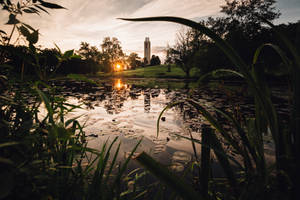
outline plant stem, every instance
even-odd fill
[[[6,45],[8,46],[10,42],[13,35],[14,31],[16,27],[16,24],[14,24],[13,28],[10,35],[8,39],[8,41]]]

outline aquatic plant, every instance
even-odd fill
[[[206,144],[207,141],[204,136],[201,141],[189,138],[192,142],[199,143],[206,146],[209,145],[216,155],[226,174],[230,185],[234,192],[232,197],[238,199],[264,198],[269,195],[280,198],[283,196],[290,199],[297,197],[297,182],[299,163],[299,111],[299,82],[300,56],[296,49],[286,37],[278,31],[274,25],[263,19],[264,22],[271,26],[289,50],[293,56],[293,61],[289,60],[278,46],[271,44],[264,44],[257,49],[254,55],[252,66],[248,66],[234,49],[233,47],[211,30],[199,23],[187,19],[175,17],[151,17],[149,18],[123,19],[130,21],[164,21],[173,22],[185,25],[200,31],[214,41],[217,46],[221,49],[236,67],[236,71],[232,70],[227,71],[243,78],[246,82],[255,100],[255,117],[250,119],[244,124],[238,121],[229,113],[216,109],[217,112],[230,122],[238,135],[241,143],[234,138],[231,133],[225,130],[220,122],[198,103],[192,100],[171,104],[164,109],[159,118],[165,110],[172,107],[183,103],[187,103],[196,108],[200,114],[204,116],[210,123],[214,131],[209,134],[210,144]],[[257,61],[262,49],[268,46],[272,48],[278,53],[289,72],[293,87],[293,108],[290,128],[282,126],[282,122],[278,120],[278,116],[271,99],[270,89],[264,81],[263,70],[256,65]],[[264,146],[263,136],[266,134],[271,134],[275,147],[276,169],[272,170],[266,165],[264,154]],[[224,139],[242,159],[243,163],[242,165],[223,149],[220,138]],[[239,172],[245,172],[239,180],[229,160],[232,160],[239,168]],[[154,171],[161,179],[166,180],[163,170],[158,171],[150,167],[150,170]],[[199,176],[200,184],[207,186],[209,179]],[[270,190],[276,191],[276,193],[271,194]],[[168,184],[172,187],[178,191],[172,184]],[[228,190],[224,194],[231,194]]]

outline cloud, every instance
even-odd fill
[[[130,0],[57,0],[56,2],[67,8],[67,10],[50,10],[50,15],[43,13],[40,18],[38,15],[27,14],[22,17],[23,21],[39,29],[41,34],[39,44],[48,47],[54,47],[53,42],[57,44],[64,50],[78,48],[81,41],[85,41],[91,44],[99,47],[104,37],[109,36],[116,37],[120,40],[124,50],[128,52],[143,52],[143,44],[145,37],[150,37],[152,47],[161,47],[166,46],[168,42],[170,45],[174,44],[176,32],[180,29],[181,25],[165,22],[129,22],[116,19],[122,17],[139,17],[169,15],[183,17],[196,20],[202,19],[208,16],[213,16],[218,14],[220,10],[220,5],[224,4],[225,0]],[[283,7],[284,13],[289,8],[291,16],[299,16],[299,9],[300,7],[299,0],[280,0],[278,4]],[[0,12],[0,21],[3,25],[8,16]],[[4,26],[4,30],[9,30],[10,26]],[[293,13],[291,7],[295,6]]]
[[[105,36],[115,36],[121,41],[124,49],[130,51],[135,50],[140,52],[143,48],[143,41],[146,36],[150,37],[154,46],[161,46],[172,41],[179,26],[174,24],[161,22],[145,23],[135,23],[117,20],[118,17],[135,17],[161,15],[174,15],[189,18],[203,16],[216,13],[219,9],[219,5],[222,0],[183,0],[179,1],[175,0],[132,0],[128,1],[120,0],[91,0],[87,1],[77,0],[61,0],[57,3],[67,8],[67,10],[51,10],[49,15],[44,13],[40,17],[36,15],[25,15],[22,18],[23,21],[39,29],[41,34],[39,44],[49,47],[54,47],[53,42],[57,43],[61,48],[65,50],[74,48],[78,48],[81,41],[86,41],[94,45],[99,46]]]
[[[166,51],[166,46],[154,46],[151,48],[152,54],[159,54],[167,52]]]
[[[154,0],[149,3],[138,10],[131,15],[133,17],[156,16],[169,15],[181,17],[190,18],[215,14],[220,10],[220,5],[225,1],[221,0],[179,0],[181,1],[175,0]]]

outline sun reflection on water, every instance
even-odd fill
[[[126,89],[128,87],[127,84],[122,83],[121,79],[117,79],[114,84],[114,88],[118,89],[118,90],[122,89]]]

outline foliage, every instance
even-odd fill
[[[35,14],[39,15],[42,11],[43,12],[49,13],[47,9],[61,9],[65,8],[57,4],[51,3],[41,0],[34,0],[22,1],[12,2],[9,0],[2,0],[0,4],[3,10],[7,11],[9,14],[9,18],[6,24],[10,25],[14,25],[11,32],[9,36],[3,31],[1,31],[1,33],[3,45],[9,45],[11,41],[13,35],[16,29],[20,32],[22,36],[24,36],[29,43],[30,44],[35,44],[38,40],[38,30],[36,30],[29,25],[22,22],[16,17],[19,15],[23,15],[23,13],[31,14]]]
[[[132,53],[128,56],[127,61],[130,67],[130,69],[134,69],[133,70],[142,65],[142,62],[139,60],[141,59],[138,55],[137,53]]]
[[[27,98],[19,94],[23,91],[18,91],[14,96],[10,97],[1,96],[1,108],[0,112],[1,118],[0,125],[2,130],[1,133],[0,150],[1,154],[0,161],[0,167],[4,173],[0,174],[1,180],[8,179],[6,187],[2,188],[0,199],[27,199],[31,198],[38,199],[50,198],[59,199],[92,199],[97,196],[100,199],[109,199],[112,197],[120,197],[122,192],[118,189],[123,180],[122,178],[127,165],[139,143],[135,147],[125,162],[117,167],[116,164],[116,157],[118,154],[118,149],[112,156],[112,163],[109,165],[110,151],[117,141],[116,137],[110,145],[106,140],[102,149],[98,150],[88,148],[85,134],[76,117],[71,119],[65,120],[65,115],[75,109],[80,107],[65,103],[65,99],[55,95],[55,89],[48,86],[42,83],[36,82],[33,90],[26,92],[35,103],[27,104],[25,100]],[[44,105],[46,112],[43,118],[40,113],[41,105]],[[42,92],[41,86],[48,89],[47,93]],[[114,175],[111,174],[118,168],[120,170]],[[103,172],[107,167],[111,170]],[[119,143],[117,149],[121,148]],[[29,89],[25,87],[22,89]]]
[[[81,42],[79,50],[77,51],[78,55],[82,57],[83,59],[87,60],[91,60],[95,62],[95,63],[99,63],[100,62],[102,58],[102,54],[101,53],[97,48],[96,46],[90,46],[90,44],[86,42]]]
[[[33,13],[38,14],[42,11],[48,13],[47,8],[57,9],[63,7],[57,4],[46,2],[41,0],[21,1],[16,3],[6,0],[0,2],[1,6],[10,13],[8,24],[13,24],[12,32],[8,38],[5,33],[0,30],[2,39],[0,70],[0,168],[0,199],[125,199],[129,196],[133,198],[144,196],[139,190],[131,191],[124,186],[131,177],[124,176],[127,166],[140,142],[136,145],[124,163],[116,163],[120,147],[120,143],[116,146],[117,151],[111,156],[111,150],[117,142],[117,137],[110,143],[106,140],[101,150],[91,149],[87,147],[86,137],[83,128],[77,120],[80,116],[66,120],[66,115],[76,109],[80,109],[79,106],[68,104],[64,98],[57,92],[55,87],[50,87],[47,83],[50,78],[59,71],[65,72],[69,63],[76,61],[82,61],[80,57],[74,54],[74,50],[63,52],[59,49],[40,49],[35,46],[38,41],[38,31],[19,21],[16,16],[25,13]],[[10,44],[13,33],[16,28],[27,41],[28,46],[15,46]],[[24,74],[35,75],[40,80],[33,83],[27,79],[23,79]],[[84,80],[83,76],[73,75],[69,78]],[[21,74],[21,79],[15,76]]]
[[[204,38],[204,36],[197,31],[193,29],[190,29],[186,30],[182,29],[181,31],[177,33],[177,39],[176,43],[173,47],[168,49],[169,62],[173,62],[175,63],[182,68],[182,70],[186,73],[186,77],[189,78],[191,69],[197,66],[199,58],[198,53],[200,51],[201,43]]]
[[[219,24],[219,26],[223,26],[223,30],[230,32],[237,31],[241,31],[240,34],[242,34],[246,37],[250,37],[250,40],[254,38],[256,33],[258,34],[264,29],[262,19],[269,20],[267,21],[272,21],[280,16],[280,13],[275,9],[274,5],[276,2],[276,0],[244,0],[240,1],[236,0],[226,0],[226,5],[222,6],[221,12],[227,16]]]
[[[105,37],[101,45],[103,55],[103,59],[104,71],[107,72],[111,72],[115,63],[120,62],[122,63],[124,55],[120,42],[117,38],[113,37],[114,38],[106,37]]]
[[[161,63],[159,56],[152,55],[151,59],[150,60],[150,66],[158,65],[162,64]]]
[[[281,14],[274,8],[275,0],[226,0],[225,5],[221,6],[222,17],[214,18],[210,17],[205,21],[198,22],[211,28],[220,36],[233,46],[247,64],[251,64],[252,54],[260,44],[271,42],[277,44],[278,40],[274,36],[269,28],[263,25],[262,18],[271,21],[278,18]],[[189,70],[194,67],[198,68],[202,75],[210,71],[220,68],[234,69],[230,61],[222,52],[215,43],[214,41],[208,38],[199,32],[188,29],[186,32],[182,31],[178,33],[176,44],[174,47],[169,48],[172,62],[176,62],[181,65],[188,76]],[[284,74],[284,72],[280,72],[279,67],[280,59],[277,59],[274,52],[267,49],[264,52],[264,64],[269,65],[265,69],[274,74]],[[193,41],[196,48],[191,48],[193,45]],[[289,32],[297,32],[290,29]],[[181,45],[185,48],[180,48]]]
[[[276,1],[274,0],[244,0],[240,1],[236,0],[226,0],[226,4],[221,7],[221,11],[224,15],[223,17],[213,18],[208,18],[206,25],[211,28],[235,48],[240,54],[243,59],[248,65],[252,62],[251,58],[253,53],[259,45],[263,43],[270,42],[270,38],[274,38],[271,30],[264,26],[262,19],[272,21],[276,19],[280,16],[280,12],[275,9],[274,5]],[[217,50],[212,45],[213,49],[207,52],[210,56],[209,62],[215,63],[215,57],[222,58],[218,65],[221,66],[223,61],[227,59],[218,51],[215,54],[213,50]],[[265,55],[266,58],[273,58],[274,56],[272,53],[268,52],[269,56]],[[230,64],[227,60],[226,64]]]
[[[154,18],[125,19],[132,21],[169,21],[179,23],[197,29],[212,39],[231,61],[240,75],[244,78],[250,88],[255,100],[255,118],[248,119],[245,124],[237,120],[229,114],[222,111],[217,110],[221,115],[231,123],[236,130],[236,135],[226,131],[222,126],[221,122],[214,117],[204,108],[196,102],[188,101],[201,114],[209,121],[211,125],[217,132],[219,137],[211,133],[212,144],[212,148],[224,170],[227,175],[227,179],[234,192],[231,198],[242,199],[264,198],[268,197],[281,199],[283,197],[290,199],[297,199],[297,185],[299,173],[296,169],[299,168],[299,139],[298,134],[299,108],[298,102],[299,94],[299,77],[296,75],[300,68],[300,56],[296,49],[285,36],[280,33],[273,24],[266,20],[265,21],[274,30],[293,56],[293,61],[288,60],[278,46],[272,45],[264,44],[256,50],[251,70],[239,55],[229,44],[210,29],[198,23],[186,19],[173,17],[152,17]],[[271,100],[270,90],[264,81],[263,76],[263,72],[257,66],[257,61],[261,51],[265,46],[270,46],[278,53],[286,67],[291,70],[290,76],[293,84],[293,118],[291,118],[291,128],[283,127],[279,127],[280,122],[273,104]],[[270,133],[275,145],[275,160],[276,169],[268,171],[264,155],[264,146],[263,135]],[[219,141],[222,137],[233,149],[235,153],[242,157],[242,164],[228,153],[224,151],[222,146]],[[228,161],[230,158],[238,167],[242,175],[239,179],[239,185],[237,182],[232,165]],[[274,189],[275,193],[267,193],[270,188]],[[166,109],[179,104],[179,102],[168,106]],[[194,142],[202,142],[189,138]],[[239,139],[235,139],[238,135]]]

